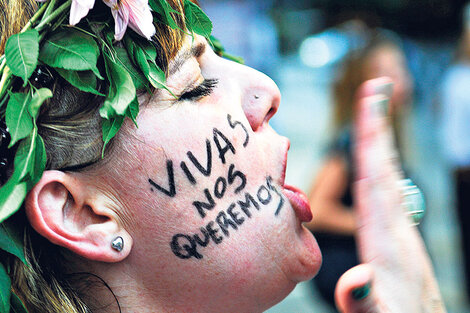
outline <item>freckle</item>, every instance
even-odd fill
[[[151,186],[150,190],[153,192],[154,190]]]

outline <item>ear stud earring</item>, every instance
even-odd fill
[[[123,249],[124,245],[124,241],[122,237],[120,236],[118,236],[112,241],[111,246],[113,249],[119,252],[121,252]]]

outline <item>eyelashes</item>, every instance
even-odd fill
[[[193,89],[189,91],[183,93],[178,99],[178,101],[191,100],[198,100],[203,97],[210,95],[218,83],[218,79],[205,79],[202,83]]]

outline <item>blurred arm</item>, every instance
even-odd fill
[[[332,233],[347,235],[353,235],[355,231],[356,227],[354,214],[352,209],[346,207],[341,203],[341,199],[347,187],[347,169],[344,159],[338,156],[334,156],[329,158],[319,173],[309,193],[309,200],[314,218],[311,222],[305,225],[308,228],[313,231],[324,231]]]

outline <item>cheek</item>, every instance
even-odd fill
[[[142,267],[152,259],[153,271],[162,273],[161,282],[171,270],[183,280],[210,273],[223,280],[230,280],[241,285],[255,275],[259,276],[267,273],[281,278],[280,269],[274,262],[265,262],[285,244],[280,238],[289,238],[280,232],[294,223],[295,219],[278,187],[286,148],[277,135],[268,129],[262,134],[253,134],[242,112],[227,113],[227,110],[211,110],[211,114],[206,114],[203,107],[188,113],[173,115],[167,113],[159,115],[157,119],[140,120],[137,134],[140,144],[135,150],[138,166],[126,182],[133,186],[134,192],[129,194],[131,211],[136,221],[132,232],[137,246],[133,249],[133,257],[142,260]],[[182,268],[188,269],[189,277],[180,272]],[[283,225],[287,217],[293,220]]]

